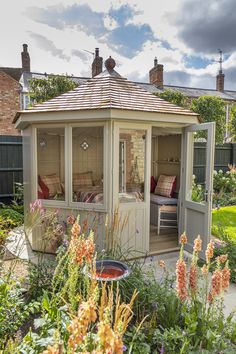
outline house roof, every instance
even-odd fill
[[[164,85],[163,90],[158,87],[152,84],[146,83],[136,82],[136,84],[142,87],[151,93],[156,93],[156,92],[160,93],[168,89],[175,91],[180,92],[186,96],[192,98],[197,98],[203,96],[212,96],[220,98],[224,100],[231,101],[236,101],[236,91],[232,91],[226,90],[223,92],[218,91],[213,89],[195,88],[170,85]]]
[[[22,75],[22,68],[18,68],[6,67],[0,67],[0,71],[3,71],[4,72],[15,80],[19,82]]]
[[[107,69],[100,74],[82,84],[73,90],[47,101],[20,112],[16,117],[15,122],[21,113],[52,112],[59,111],[109,109],[116,109],[137,111],[154,112],[175,114],[193,116],[198,116],[198,114],[168,102],[152,94],[140,86],[122,77],[112,68],[107,67]]]

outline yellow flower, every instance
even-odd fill
[[[207,249],[205,253],[207,262],[208,263],[211,261],[209,260],[213,258],[214,250],[214,244],[212,240],[211,240],[207,247]]]
[[[185,231],[180,237],[180,242],[183,246],[183,244],[187,244],[187,237]]]
[[[200,235],[198,235],[198,236],[194,241],[194,251],[196,252],[200,252],[202,247],[202,241],[200,237]]]

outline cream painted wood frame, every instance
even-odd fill
[[[31,154],[32,162],[32,179],[31,192],[32,200],[36,200],[38,192],[37,152],[37,129],[42,128],[65,128],[65,201],[55,200],[42,200],[43,205],[47,207],[69,209],[73,209],[99,211],[107,212],[109,203],[108,204],[109,178],[109,167],[110,163],[109,158],[109,151],[108,147],[111,143],[108,130],[109,122],[90,122],[86,123],[63,124],[58,123],[56,124],[38,124],[32,126],[32,156]],[[103,142],[103,151],[104,155],[103,168],[103,204],[73,202],[72,195],[73,197],[72,188],[72,127],[94,127],[100,126],[104,127]]]
[[[192,252],[194,240],[199,234],[203,241],[203,250],[200,257],[204,258],[205,254],[204,252],[210,239],[211,231],[211,214],[212,206],[213,184],[214,157],[215,139],[215,122],[210,123],[205,123],[198,125],[193,125],[184,129],[182,137],[181,173],[182,171],[181,185],[180,221],[180,231],[181,233],[185,231],[188,237],[188,242],[186,245],[186,250]],[[191,200],[191,195],[188,193],[192,190],[193,160],[194,143],[193,132],[207,131],[206,165],[205,186],[206,193],[205,194],[205,201],[201,203],[197,202]]]
[[[123,222],[127,217],[127,222],[119,233],[121,247],[125,250],[131,250],[140,254],[149,252],[150,210],[150,184],[151,162],[151,125],[147,124],[133,123],[128,123],[114,122],[113,129],[113,202],[113,206],[112,208],[113,214],[118,207],[120,218],[120,223],[123,224]],[[143,130],[146,132],[145,147],[145,172],[144,195],[144,202],[136,202],[119,203],[119,143],[120,129],[137,130]]]

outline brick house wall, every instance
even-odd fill
[[[20,132],[14,128],[12,122],[16,112],[20,110],[20,98],[21,100],[20,89],[21,87],[18,81],[15,80],[4,72],[0,70],[0,135],[20,135]]]

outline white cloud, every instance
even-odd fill
[[[0,31],[6,35],[1,37],[1,45],[0,66],[21,66],[20,54],[23,43],[28,43],[31,59],[32,70],[43,72],[65,73],[83,76],[88,76],[91,71],[92,55],[88,54],[84,56],[79,54],[85,50],[93,52],[95,47],[99,47],[104,60],[110,55],[117,61],[117,70],[123,75],[136,81],[147,80],[148,73],[152,66],[154,57],[157,56],[159,62],[163,64],[169,81],[177,77],[176,73],[183,72],[182,79],[186,80],[183,84],[204,86],[205,84],[214,88],[215,84],[214,78],[218,69],[218,64],[213,62],[201,69],[186,67],[185,55],[199,55],[178,38],[178,29],[175,23],[176,15],[182,4],[182,0],[150,0],[145,2],[141,0],[118,0],[114,1],[106,0],[67,0],[63,2],[59,0],[42,0],[38,3],[31,0],[23,0],[19,1],[9,0],[1,3],[0,26]],[[127,4],[135,8],[134,16],[128,20],[128,23],[139,25],[148,24],[151,28],[156,39],[152,41],[147,40],[142,49],[134,58],[126,58],[112,49],[106,37],[96,36],[96,33],[86,33],[80,28],[74,28],[66,27],[62,30],[51,27],[46,24],[35,22],[26,15],[28,7],[37,6],[45,9],[50,6],[64,7],[75,4],[86,4],[94,11],[104,13],[104,28],[109,31],[118,27],[117,21],[109,16],[108,12],[111,6],[116,10],[122,5]],[[225,81],[229,81],[232,88],[236,89],[236,84],[230,81],[230,77],[227,77],[227,70],[236,70],[236,53],[232,53],[225,61],[223,66],[226,73]],[[54,50],[48,51],[36,40],[36,36],[46,37],[48,43],[53,42]],[[213,59],[210,54],[200,55],[207,59]],[[212,0],[211,6],[216,6]],[[29,35],[34,32],[35,36]]]

